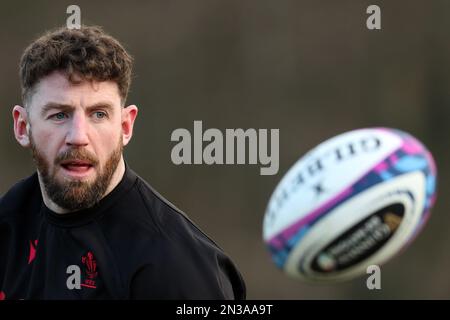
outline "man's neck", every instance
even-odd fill
[[[102,199],[108,195],[119,184],[123,177],[125,173],[125,163],[122,155],[116,170],[113,175],[110,183],[107,189],[101,198]],[[52,201],[47,194],[39,171],[38,170],[38,175],[40,187],[44,203],[49,209],[56,213],[61,214],[70,213],[71,211],[61,207]]]

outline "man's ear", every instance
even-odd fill
[[[30,144],[30,140],[28,128],[29,122],[27,111],[25,108],[18,105],[15,105],[12,111],[12,115],[14,120],[14,131],[15,137],[19,144],[23,147],[29,148]]]
[[[129,142],[131,139],[133,133],[133,129],[134,123],[138,113],[138,109],[137,106],[133,105],[129,105],[129,106],[122,108],[122,123],[123,141],[123,145],[126,146]]]

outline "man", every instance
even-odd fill
[[[83,27],[78,30],[60,29],[46,34],[32,43],[24,52],[20,64],[23,105],[13,107],[14,135],[21,146],[30,149],[37,168],[35,174],[12,187],[0,201],[0,299],[245,299],[245,285],[239,272],[231,261],[216,244],[201,231],[181,212],[156,192],[130,169],[124,161],[122,151],[131,139],[138,108],[134,105],[124,106],[130,84],[132,60],[120,43],[97,27]]]

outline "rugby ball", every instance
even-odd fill
[[[289,275],[307,280],[318,281],[334,281],[347,280],[366,273],[368,265],[381,265],[408,246],[427,221],[435,201],[436,167],[431,154],[422,143],[409,134],[396,129],[384,128],[366,128],[343,133],[320,144],[297,161],[281,180],[271,196],[265,213],[263,225],[263,238],[276,265]]]

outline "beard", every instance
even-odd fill
[[[43,183],[47,196],[56,204],[60,207],[69,211],[76,211],[92,207],[100,201],[104,196],[111,182],[113,176],[120,162],[123,150],[122,138],[120,138],[116,148],[113,151],[102,168],[100,165],[98,158],[93,154],[85,149],[77,147],[69,149],[59,154],[54,161],[52,167],[46,158],[40,153],[33,140],[30,131],[30,142],[32,154]],[[93,181],[74,180],[65,178],[61,181],[57,179],[56,174],[57,169],[63,161],[76,159],[89,162],[97,171],[97,175]]]

